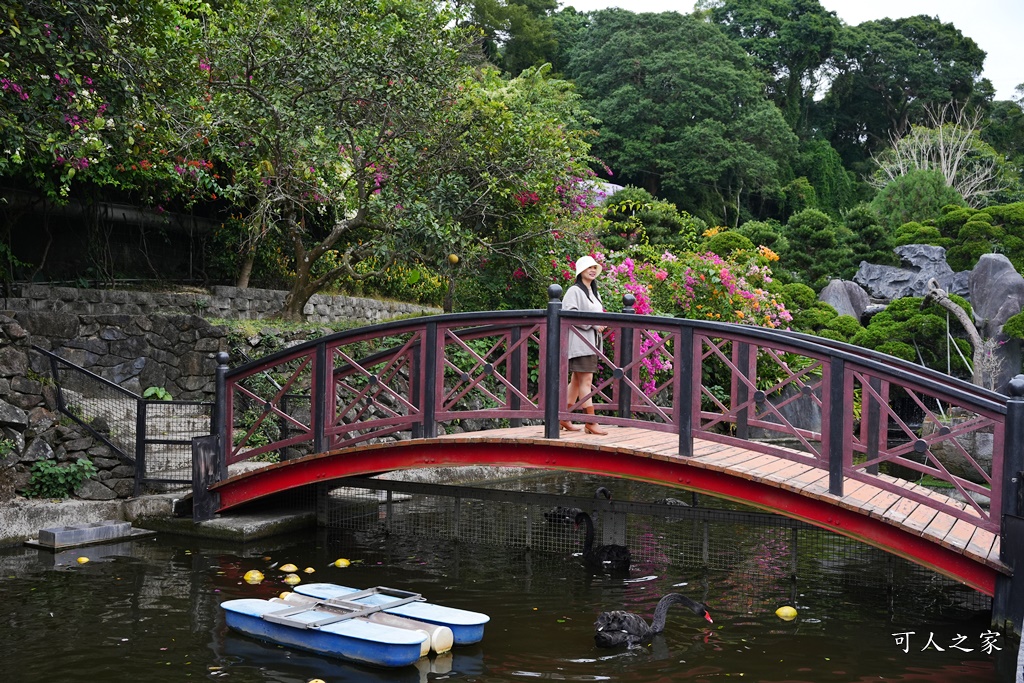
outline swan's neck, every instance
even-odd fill
[[[584,554],[590,553],[592,549],[594,540],[594,527],[591,519],[589,515],[584,516],[585,529]]]
[[[655,633],[659,633],[663,631],[666,623],[668,611],[671,605],[679,603],[684,604],[692,610],[694,610],[696,605],[693,601],[686,597],[678,594],[671,594],[662,598],[656,606],[653,618],[652,628]]]

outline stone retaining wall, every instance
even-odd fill
[[[184,292],[154,292],[60,287],[37,284],[27,284],[16,287],[15,295],[0,302],[0,309],[100,315],[197,315],[209,319],[249,320],[268,318],[282,309],[286,291],[218,286],[209,289]],[[308,322],[329,323],[346,322],[375,323],[405,315],[441,313],[440,309],[410,304],[357,297],[318,294],[311,297],[302,312]]]
[[[405,304],[349,297],[315,296],[306,307],[307,319],[324,325],[313,329],[284,330],[268,322],[247,338],[229,334],[228,328],[210,323],[207,318],[261,320],[281,307],[285,292],[217,287],[209,293],[149,293],[28,285],[20,287],[19,296],[0,300],[0,438],[13,445],[9,451],[0,450],[0,502],[10,499],[27,486],[34,463],[45,460],[64,465],[86,457],[100,471],[77,491],[76,497],[89,500],[123,499],[132,495],[135,464],[122,461],[107,445],[67,417],[59,415],[48,357],[32,347],[47,350],[139,396],[149,387],[163,388],[176,400],[213,401],[215,389],[216,354],[223,350],[232,355],[231,365],[334,332],[328,325],[342,323],[348,326],[378,322],[408,314],[437,313],[441,311]],[[120,400],[135,405],[131,396]]]

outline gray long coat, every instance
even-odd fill
[[[573,285],[568,288],[562,300],[562,310],[569,311],[577,311],[589,313],[601,313],[604,309],[599,296],[589,299],[585,291],[580,287]],[[568,353],[567,357],[571,358],[589,355],[593,355],[594,351],[581,340],[578,335],[570,331],[567,345]],[[574,327],[598,349],[603,351],[602,341],[603,337],[599,335],[593,325],[580,325]]]

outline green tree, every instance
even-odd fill
[[[858,195],[858,185],[853,176],[844,166],[839,155],[826,140],[814,139],[801,142],[799,152],[793,163],[794,174],[805,177],[815,191],[816,207],[836,219],[854,203]]]
[[[893,301],[882,311],[873,316],[866,327],[852,337],[851,343],[899,357],[944,372],[949,371],[955,376],[968,379],[972,377],[972,372],[963,361],[961,357],[972,358],[971,342],[963,338],[955,338],[955,343],[959,351],[948,346],[946,311],[940,306],[919,297],[904,297]],[[948,298],[970,315],[970,305],[960,297],[951,294]]]
[[[894,230],[905,223],[937,217],[945,205],[965,206],[964,198],[953,188],[948,186],[942,172],[935,170],[916,170],[911,170],[895,179],[880,190],[870,204],[871,208],[878,214],[884,226],[890,230]]]
[[[789,248],[789,243],[784,234],[784,227],[778,221],[769,220],[767,221],[746,221],[735,231],[748,238],[756,246],[763,246],[778,254],[785,254]],[[777,274],[785,271],[776,268]]]
[[[968,270],[973,269],[981,255],[998,251],[1006,256],[1018,271],[1024,269],[1024,202],[993,206],[978,210],[960,207],[947,207],[933,221],[941,235],[932,242],[947,248],[947,261],[954,270]]]
[[[937,107],[950,102],[962,106],[971,100],[974,87],[979,81],[985,54],[972,39],[965,36],[952,23],[942,23],[938,18],[920,15],[906,18],[869,21],[842,31],[837,41],[838,52],[837,71],[823,105],[821,123],[831,128],[831,142],[848,166],[863,162],[889,145],[891,138],[902,136],[912,124],[926,122],[925,106]]]
[[[443,269],[449,253],[460,254],[466,265],[451,276],[476,280],[470,266],[504,263],[505,272],[495,280],[504,289],[507,284],[536,287],[537,259],[554,247],[554,242],[586,229],[596,204],[585,124],[590,121],[570,83],[548,77],[550,65],[537,69],[529,68],[514,79],[503,79],[495,69],[485,69],[468,75],[457,87],[460,96],[434,127],[429,143],[431,154],[402,185],[402,227],[410,260]]]
[[[175,89],[178,76],[192,60],[188,41],[204,6],[189,0],[154,0],[144,3],[109,0],[82,2],[75,0],[13,0],[0,15],[0,141],[5,152],[0,157],[0,177],[19,182],[52,201],[65,203],[76,187],[141,192],[141,199],[168,198],[168,186],[180,179],[172,170],[174,145],[167,128],[163,102],[164,92]]]
[[[946,183],[957,191],[969,205],[977,207],[988,203],[1014,186],[1018,193],[1021,189],[1019,174],[1006,163],[1005,157],[981,139],[979,132],[982,115],[980,109],[970,116],[963,108],[952,107],[947,104],[936,109],[926,108],[930,122],[929,126],[912,125],[909,132],[875,157],[878,167],[873,177],[875,187],[884,187],[887,183],[913,169],[933,169],[942,173]]]
[[[195,88],[176,95],[183,136],[225,167],[220,191],[242,210],[253,236],[280,231],[292,251],[295,276],[281,312],[285,318],[298,319],[309,296],[342,275],[355,279],[368,277],[354,268],[355,264],[372,259],[386,267],[411,240],[406,233],[399,187],[430,152],[430,132],[440,113],[450,105],[452,84],[462,77],[463,33],[449,28],[451,17],[421,0],[316,0],[299,6],[279,0],[233,0],[205,24]]]
[[[595,12],[574,46],[566,74],[575,80],[587,106],[601,122],[593,152],[616,172],[616,182],[636,185],[710,222],[736,225],[751,196],[774,195],[780,186],[783,164],[795,151],[796,140],[777,108],[764,98],[762,80],[741,48],[714,25],[702,21],[699,17],[674,13],[640,14],[614,9]]]
[[[1014,100],[996,101],[991,104],[987,118],[981,128],[980,135],[983,140],[1007,158],[1009,165],[1013,170],[1018,184],[1024,181],[1024,84],[1017,87],[1018,98]],[[1024,198],[1018,195],[999,199],[998,203],[1007,203]]]
[[[846,227],[835,225],[828,215],[816,209],[807,209],[791,216],[786,225],[784,233],[790,247],[788,251],[780,255],[780,262],[788,270],[795,274],[797,281],[804,283],[819,291],[833,278],[849,278],[855,270],[854,253],[851,247],[852,235]]]
[[[550,17],[558,6],[557,0],[475,0],[472,5],[471,22],[483,32],[482,47],[484,53],[492,63],[512,75],[517,75],[527,68],[551,62],[557,53],[558,41],[555,28]]]
[[[881,265],[898,265],[898,259],[893,251],[895,245],[890,231],[883,227],[880,217],[866,204],[859,204],[843,215],[843,223],[852,235],[851,247],[858,260]]]
[[[601,244],[608,250],[621,251],[634,244],[647,244],[676,251],[692,250],[699,236],[707,226],[704,222],[676,209],[675,205],[654,198],[645,190],[634,187],[626,187],[615,194],[605,205],[607,225],[598,235]]]
[[[835,13],[824,9],[817,0],[702,0],[697,7],[709,10],[712,18],[754,58],[759,68],[768,75],[768,95],[782,111],[787,122],[796,133],[806,130],[807,113],[824,76],[824,68],[833,53],[833,45],[840,32],[841,24]]]

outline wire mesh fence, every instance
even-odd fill
[[[594,543],[624,543],[632,554],[631,573],[635,575],[701,571],[740,573],[756,582],[784,582],[796,579],[826,581],[847,586],[914,590],[918,596],[936,589],[946,595],[951,589],[963,605],[972,609],[990,609],[990,598],[931,571],[858,541],[791,519],[705,497],[693,498],[690,494],[636,482],[605,482],[619,489],[611,502],[580,495],[551,494],[543,479],[524,478],[481,487],[452,486],[367,479],[350,482],[357,485],[321,489],[318,501],[318,521],[323,527],[463,543],[524,548],[561,562],[576,560],[583,550],[585,531],[554,511],[579,508],[590,513],[594,524]]]
[[[176,401],[145,401],[140,404],[144,413],[144,437],[141,441],[142,447],[137,453],[136,467],[141,473],[139,480],[150,489],[169,491],[190,488],[192,483],[192,441],[194,437],[211,434],[212,403]]]
[[[74,365],[55,359],[52,365],[55,372],[54,380],[60,392],[62,412],[66,413],[93,431],[124,458],[134,458],[136,447],[136,438],[138,411],[136,396],[105,380]]]
[[[38,351],[49,357],[54,384],[57,389],[59,410],[76,421],[109,446],[121,460],[135,465],[136,495],[143,492],[185,490],[192,484],[192,438],[210,434],[213,404],[209,402],[147,400],[102,377],[37,347]]]

